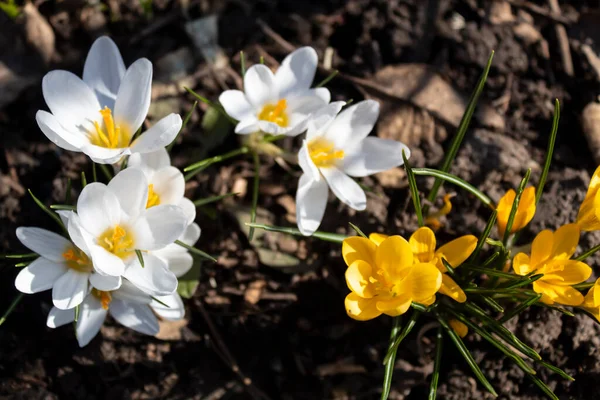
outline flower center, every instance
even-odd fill
[[[160,196],[155,192],[153,188],[153,184],[149,184],[148,187],[148,198],[146,206],[146,208],[150,208],[156,206],[160,204]]]
[[[66,250],[62,255],[66,261],[66,265],[70,268],[76,270],[80,272],[91,272],[93,269],[89,259],[86,254],[77,248],[69,246]]]
[[[334,143],[321,137],[317,137],[308,142],[308,146],[309,156],[317,167],[322,168],[335,166],[338,162],[344,158],[344,150],[335,150]]]
[[[127,130],[120,125],[116,125],[112,115],[112,111],[107,107],[99,111],[102,117],[103,128],[98,121],[94,121],[95,132],[92,132],[91,142],[95,145],[106,148],[112,148],[110,149],[127,147],[129,143],[129,136]]]
[[[103,233],[102,233],[98,239],[98,244],[111,253],[123,259],[132,255],[134,251],[134,239],[130,232],[128,232],[122,227],[117,225],[113,228],[109,228]]]
[[[110,292],[108,291],[103,291],[93,288],[92,288],[91,292],[93,296],[97,298],[101,303],[102,307],[104,310],[108,310],[110,302],[112,301],[112,296]]]
[[[262,110],[258,115],[258,119],[260,120],[272,122],[282,127],[287,127],[289,124],[289,120],[288,116],[286,112],[287,108],[287,102],[285,99],[281,99],[275,104],[268,104],[264,106]]]

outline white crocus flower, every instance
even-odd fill
[[[318,58],[315,50],[310,47],[303,47],[293,52],[286,57],[275,74],[267,67],[261,64],[255,65],[248,69],[244,76],[244,92],[237,90],[228,90],[222,93],[219,100],[225,110],[230,116],[239,121],[235,129],[237,134],[248,134],[259,131],[275,135],[284,134],[290,136],[295,136],[306,130],[307,120],[312,113],[329,103],[330,99],[330,92],[325,88],[310,88],[314,78],[317,66]]]
[[[139,59],[126,70],[118,49],[112,40],[106,37],[101,37],[95,41],[90,50],[84,66],[83,80],[70,72],[61,70],[52,71],[45,75],[42,82],[43,95],[50,112],[38,110],[36,117],[38,125],[48,139],[63,149],[85,153],[95,162],[105,164],[113,164],[123,156],[138,152],[145,153],[154,151],[169,144],[180,130],[182,123],[180,116],[176,114],[166,116],[132,142],[133,136],[142,125],[147,115],[151,100],[152,68],[151,62],[145,58]]]
[[[328,195],[328,187],[344,203],[356,210],[364,210],[366,206],[366,196],[364,190],[350,177],[362,177],[390,169],[403,164],[402,151],[409,157],[409,148],[400,142],[368,136],[375,124],[379,113],[379,103],[367,99],[350,107],[338,114],[344,102],[334,102],[314,114],[309,123],[306,138],[298,155],[299,163],[304,173],[300,178],[296,197],[298,226],[303,235],[311,235],[318,229],[325,211]]]
[[[170,270],[179,278],[187,273],[193,267],[193,258],[188,250],[175,244],[173,244],[152,253],[161,259],[168,265]],[[150,305],[157,314],[164,319],[169,320],[178,320],[183,318],[185,314],[185,310],[183,302],[180,295],[176,292],[165,296],[156,296]],[[189,246],[194,246],[198,240],[201,232],[200,227],[194,223],[189,225],[185,233],[178,239]]]
[[[52,289],[52,296],[54,307],[65,310],[73,308],[80,304],[89,290],[89,283],[96,287],[104,288],[108,290],[118,288],[121,284],[121,277],[103,276],[93,272],[93,266],[88,256],[69,240],[55,233],[40,228],[30,227],[19,227],[16,232],[17,237],[23,245],[41,256],[19,272],[15,281],[16,288],[23,293],[30,294]]]
[[[134,167],[142,170],[147,178],[148,184],[148,197],[147,208],[153,207],[162,204],[166,204],[179,205],[188,217],[188,224],[192,223],[196,216],[196,208],[191,200],[184,197],[185,187],[185,180],[183,175],[180,170],[172,166],[168,152],[165,148],[161,149],[151,153],[141,154],[133,154],[128,161],[128,168]]]
[[[138,332],[149,335],[156,335],[159,330],[158,320],[149,306],[152,297],[138,289],[129,282],[123,280],[123,284],[119,289],[112,291],[104,291],[93,289],[85,298],[81,304],[79,315],[76,324],[76,335],[80,347],[86,346],[99,332],[108,314],[121,324]],[[53,307],[50,311],[47,320],[47,327],[56,328],[73,322],[75,315],[74,310],[63,310]]]
[[[72,212],[68,218],[68,231],[73,241],[91,260],[95,269],[99,274],[111,276],[122,276],[142,290],[152,295],[165,295],[173,293],[177,287],[177,279],[162,260],[150,253],[170,245],[183,234],[187,227],[187,217],[180,207],[172,205],[160,205],[146,209],[148,198],[148,185],[144,172],[135,168],[129,168],[120,172],[106,185],[99,183],[88,184],[82,191],[77,202],[77,213]],[[140,249],[144,262],[144,267],[140,263],[135,251]]]

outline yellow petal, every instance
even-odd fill
[[[463,323],[462,322],[455,319],[450,319],[448,322],[452,329],[462,338],[464,338],[468,333],[468,327]]]
[[[578,291],[570,286],[553,285],[543,281],[539,280],[533,283],[533,288],[535,292],[544,294],[541,300],[548,304],[552,304],[554,302],[569,306],[578,306],[582,304],[584,300],[583,295]]]
[[[599,323],[600,321],[600,308],[597,307],[593,308],[582,306],[582,308],[596,318]]]
[[[557,229],[553,236],[553,243],[551,255],[551,258],[556,259],[569,259],[574,253],[577,247],[581,230],[577,224],[567,224]]]
[[[536,211],[535,196],[535,187],[528,187],[523,191],[513,222],[511,233],[513,233],[521,229],[529,223],[533,217]],[[497,218],[498,229],[500,236],[503,236],[505,231],[516,194],[514,190],[510,189],[506,193],[500,200],[498,203],[497,210],[498,211]]]
[[[591,276],[592,270],[588,265],[580,261],[572,260],[553,260],[548,263],[541,269],[537,271],[545,275],[540,280],[549,284],[562,285],[573,285],[581,283],[587,280]]]
[[[372,233],[369,235],[369,239],[377,245],[377,246],[381,244],[385,239],[389,237],[389,235],[387,235],[379,233]]]
[[[409,243],[415,258],[414,262],[428,262],[433,259],[436,246],[436,240],[434,232],[429,228],[425,227],[421,227],[410,236]]]
[[[424,305],[425,306],[429,306],[436,302],[436,296],[434,295],[429,298],[421,301],[420,304]]]
[[[600,229],[600,220],[597,215],[600,210],[598,210],[599,193],[600,183],[600,167],[598,167],[594,173],[591,180],[585,197],[580,207],[577,218],[577,223],[583,231],[589,231]]]
[[[514,257],[512,265],[514,270],[517,275],[523,276],[528,274],[535,269],[535,265],[532,265],[529,256],[524,253],[519,253]]]
[[[530,262],[533,268],[542,263],[550,258],[552,252],[554,235],[551,230],[543,230],[535,237],[532,243],[531,256],[531,260]]]
[[[442,283],[442,274],[435,265],[428,263],[420,263],[411,267],[410,270],[404,279],[393,288],[397,294],[407,294],[411,297],[413,301],[421,303],[426,301],[438,291]]]
[[[478,238],[472,235],[465,235],[454,240],[440,247],[435,253],[439,261],[438,267],[444,273],[446,269],[441,261],[443,257],[451,266],[455,268],[461,265],[472,253],[476,249]]]
[[[368,239],[361,237],[355,236],[344,239],[342,247],[342,254],[345,262],[349,267],[355,260],[362,260],[373,266],[375,259],[375,254],[377,247],[375,244]]]
[[[376,306],[379,311],[385,314],[393,317],[404,314],[409,308],[411,304],[411,298],[407,295],[401,295],[396,297],[390,298],[383,300],[377,301]]]
[[[466,295],[462,289],[451,277],[446,274],[442,274],[442,283],[440,287],[439,292],[440,293],[447,296],[460,303],[464,303],[467,299]]]
[[[383,313],[376,308],[377,299],[365,299],[361,297],[354,293],[349,293],[345,299],[345,306],[348,316],[356,320],[363,321],[369,320],[377,317]]]
[[[597,279],[592,289],[593,289],[593,303],[594,307],[600,307],[600,278],[598,279]]]
[[[361,297],[366,298],[372,298],[375,294],[375,290],[374,286],[370,281],[370,279],[373,275],[372,266],[363,260],[356,260],[347,268],[345,275],[348,288]]]
[[[499,235],[502,237],[504,234],[509,217],[516,194],[514,190],[510,188],[505,194],[499,201],[497,207],[497,223]]]
[[[413,265],[413,254],[410,245],[403,237],[395,235],[397,236],[391,236],[386,239],[376,248],[375,257],[375,264],[377,268],[383,270],[384,273],[387,273],[392,280],[401,279],[406,272],[403,272],[403,270]]]
[[[595,292],[597,285],[594,285],[594,286],[590,288],[584,298],[584,302],[582,303],[582,307],[591,308],[599,307],[596,305],[595,296]]]

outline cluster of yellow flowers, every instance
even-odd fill
[[[351,292],[345,299],[346,311],[351,318],[358,320],[368,320],[382,315],[397,316],[406,312],[413,302],[428,306],[435,302],[437,292],[461,303],[465,302],[467,297],[463,289],[448,273],[447,265],[453,269],[461,266],[471,255],[477,246],[478,238],[472,235],[465,235],[437,248],[435,232],[427,227],[421,227],[412,234],[407,242],[403,237],[372,233],[368,238],[356,236],[344,239],[342,249],[343,258],[348,267],[345,274],[347,284]],[[562,305],[582,308],[600,321],[600,278],[596,281],[585,296],[574,286],[589,280],[593,270],[585,262],[573,258],[582,231],[600,230],[600,166],[594,174],[575,222],[561,226],[554,232],[544,229],[533,240],[529,254],[520,251],[512,258],[512,268],[515,274],[522,276],[540,275],[532,284],[533,291],[541,295],[540,301],[548,305]],[[509,234],[517,233],[532,220],[536,211],[536,196],[534,187],[528,187],[522,192]],[[500,237],[504,237],[516,194],[511,188],[497,203],[497,230]],[[463,337],[466,333],[466,326],[459,321],[451,320],[451,326]],[[444,197],[444,213],[450,212],[449,197]],[[432,220],[434,227],[439,227],[436,218]],[[504,272],[508,271],[511,264],[507,264]]]

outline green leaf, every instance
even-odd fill
[[[460,147],[469,125],[479,98],[483,90],[492,62],[494,55],[493,50],[489,58],[486,66],[470,99],[457,131],[449,148],[444,159],[441,169],[442,172],[448,172],[457,153]],[[437,196],[437,194],[443,182],[442,178],[437,177],[427,198],[431,204],[434,202]]]
[[[473,372],[476,377],[485,388],[493,395],[497,397],[497,394],[492,386],[484,375],[471,354],[458,334],[451,328],[446,320],[438,314],[436,314],[437,319],[450,337],[453,342]]]
[[[50,208],[53,210],[63,210],[76,211],[76,206],[63,204],[58,204],[54,205],[50,205]]]
[[[600,244],[592,248],[575,258],[575,260],[579,261],[583,261],[594,254],[598,251],[600,250]]]
[[[497,217],[497,210],[494,209],[488,220],[485,228],[478,240],[477,245],[474,251],[470,257],[470,260],[474,262],[476,261],[482,248],[484,244],[488,238],[492,230],[495,225]]]
[[[78,322],[80,314],[80,305],[77,305],[74,310],[74,321],[75,323]]]
[[[402,156],[409,184],[410,191],[419,227],[423,227],[424,225],[423,214],[420,201],[420,197],[417,186],[413,171],[405,154],[404,149],[402,152]]]
[[[544,276],[544,274],[535,274],[528,278],[521,281],[512,283],[505,286],[502,286],[502,288],[512,289],[521,287],[526,286],[538,280]]]
[[[387,352],[383,362],[384,366],[390,364],[390,360],[393,365],[393,359],[395,359],[396,353],[399,346],[406,336],[411,332],[415,325],[421,313],[420,311],[414,311],[406,325],[404,327],[402,331],[394,340],[390,345]]]
[[[528,169],[524,177],[521,181],[515,196],[511,209],[505,230],[504,235],[502,242],[504,242],[505,247],[508,242],[508,238],[510,237],[512,228],[514,221],[518,208],[522,194],[527,184],[531,173],[531,169]]]
[[[85,188],[87,185],[87,179],[84,171],[82,171],[81,174],[81,178],[82,188]]]
[[[15,308],[20,302],[23,299],[24,295],[23,293],[18,293],[18,294],[13,300],[6,311],[5,312],[0,319],[0,326],[4,325],[3,324],[10,315],[14,310]]]
[[[199,168],[203,169],[207,167],[212,164],[226,160],[242,154],[245,154],[249,152],[249,148],[245,146],[240,148],[221,155],[216,156],[196,162],[184,168],[184,172],[189,172],[195,174]]]
[[[99,166],[105,177],[108,181],[112,180],[113,176],[113,174],[108,168],[106,164],[99,164]]]
[[[65,195],[65,203],[67,204],[71,203],[71,195],[72,183],[71,178],[67,178],[67,181]]]
[[[350,222],[349,223],[349,224],[354,231],[360,236],[364,238],[368,238],[367,235],[365,235],[359,227],[354,224]]]
[[[537,377],[534,375],[528,374],[528,378],[532,380],[549,398],[553,400],[560,400],[548,386],[542,381]]]
[[[479,299],[495,311],[500,313],[504,313],[504,309],[500,304],[490,297],[482,295],[481,296],[480,294]]]
[[[397,351],[397,346],[394,350],[393,346],[396,339],[400,330],[401,324],[401,317],[398,316],[393,319],[393,325],[391,330],[389,343],[388,354],[390,357],[385,365],[385,369],[383,385],[381,400],[387,400],[390,392],[391,385],[395,364],[395,359]]]
[[[542,360],[537,360],[536,362],[551,371],[561,376],[561,377],[570,381],[574,381],[576,379],[571,376],[561,369]]]
[[[180,296],[187,299],[191,298],[195,292],[198,286],[201,273],[201,260],[195,259],[192,268],[183,276],[179,277],[178,282],[179,280],[177,291]]]
[[[48,215],[58,223],[62,230],[66,233],[68,233],[67,230],[59,216],[54,212],[47,207],[34,195],[30,189],[28,189],[28,191],[30,195],[36,204]]]
[[[0,1],[0,9],[12,20],[14,20],[20,15],[21,11],[19,7],[15,4],[14,0],[10,0],[6,1]]]
[[[167,308],[172,308],[169,305],[157,298],[153,296],[151,296],[151,299],[155,301],[161,305]]]
[[[175,243],[176,244],[182,247],[183,247],[192,253],[210,261],[217,262],[215,258],[201,250],[198,249],[192,246],[188,245],[183,242],[179,240],[176,240]]]
[[[485,274],[489,276],[493,276],[505,279],[512,280],[510,281],[516,280],[520,281],[524,279],[523,276],[518,275],[500,271],[495,269],[474,266],[467,264],[463,264],[462,268],[471,271],[477,272],[481,274]]]
[[[135,250],[135,252],[137,256],[139,262],[142,268],[146,267],[145,266],[145,265],[142,252],[139,250]]]
[[[429,395],[428,400],[436,400],[438,382],[439,380],[439,373],[442,361],[443,339],[442,330],[441,326],[437,329],[436,340],[436,353],[434,361],[434,367],[430,383]]]
[[[421,176],[429,176],[436,177],[436,180],[449,182],[469,192],[479,199],[483,203],[490,208],[494,208],[492,200],[482,192],[467,182],[458,177],[447,172],[426,168],[413,168],[413,174]]]
[[[551,163],[558,129],[558,125],[560,117],[560,104],[558,99],[556,99],[555,104],[553,120],[552,129],[548,144],[544,166],[539,182],[538,186],[536,190],[536,204],[538,203],[542,195]]]
[[[214,202],[217,202],[223,199],[234,196],[238,195],[240,193],[227,193],[227,194],[209,197],[207,198],[197,199],[199,200],[194,201],[194,205],[197,207],[203,206]]]
[[[331,81],[333,78],[339,74],[339,71],[337,70],[333,70],[329,75],[315,86],[315,88],[318,88],[322,87]]]
[[[0,255],[0,258],[9,259],[17,259],[36,258],[40,256],[36,253],[25,253],[23,254],[12,254]]]
[[[190,88],[184,87],[185,90],[189,93],[195,97],[200,101],[219,111],[222,115],[226,117],[231,123],[235,125],[238,121],[233,118],[226,113],[222,106],[209,100],[202,96],[198,94]]]
[[[253,158],[254,170],[253,186],[252,197],[252,201],[250,213],[251,223],[256,223],[256,212],[258,204],[259,191],[260,175],[260,159],[258,153],[254,152],[252,154]],[[250,230],[248,235],[248,239],[251,243],[254,235],[254,228],[250,226]]]
[[[246,223],[247,226],[273,232],[277,232],[286,233],[297,236],[301,236],[305,237],[297,228],[272,226],[271,225],[252,223]],[[342,243],[348,236],[340,234],[331,233],[319,231],[317,231],[311,236],[325,241],[337,243]]]
[[[242,51],[240,51],[240,62],[241,76],[242,78],[245,76],[246,70],[246,62],[245,53]]]
[[[177,134],[170,144],[166,147],[166,149],[169,153],[171,151],[176,141],[179,136],[185,129],[196,107],[197,107],[198,101],[194,101],[194,102],[191,108],[186,115],[184,119],[181,127]]]

